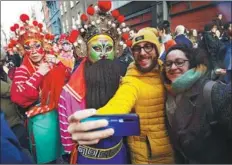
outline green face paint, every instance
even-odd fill
[[[95,62],[101,59],[108,59],[113,60],[114,58],[114,53],[113,40],[109,37],[105,35],[99,35],[94,37],[89,41],[88,45],[89,55],[89,60],[94,63]]]

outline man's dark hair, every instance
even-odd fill
[[[217,25],[213,22],[211,23],[209,23],[204,26],[204,30],[207,31],[211,31],[212,30],[214,26],[215,26]]]
[[[165,30],[166,34],[170,34],[170,32],[171,34],[170,25],[169,21],[165,20],[161,22],[160,22],[157,27],[158,27],[159,30]]]

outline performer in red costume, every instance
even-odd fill
[[[28,119],[29,138],[32,152],[37,163],[48,163],[54,161],[63,154],[63,149],[60,140],[58,117],[56,109],[58,104],[58,100],[63,86],[70,76],[70,70],[66,67],[53,55],[45,53],[50,51],[44,49],[45,35],[42,31],[43,25],[34,20],[32,25],[29,22],[29,18],[26,14],[22,14],[20,18],[24,25],[15,29],[15,32],[17,40],[17,45],[21,45],[24,49],[25,52],[23,61],[20,67],[16,69],[11,90],[11,97],[12,101],[24,108],[29,108],[26,112]]]

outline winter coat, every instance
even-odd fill
[[[211,95],[213,112],[210,107],[207,103],[203,96],[203,88],[206,80],[200,79],[188,90],[174,97],[169,93],[167,93],[166,104],[166,115],[168,131],[175,153],[176,163],[193,163],[208,164],[215,163],[220,164],[227,163],[232,164],[232,121],[231,98],[231,84],[226,85],[221,83],[213,84]]]
[[[175,42],[178,44],[186,45],[188,48],[192,48],[193,47],[193,43],[183,34],[181,34],[175,37]]]
[[[145,73],[140,73],[133,63],[128,67],[127,75],[123,77],[122,82],[119,88],[113,98],[102,108],[98,109],[97,113],[102,114],[126,114],[132,112],[134,112],[139,115],[140,121],[140,129],[141,131],[140,136],[132,136],[128,137],[128,144],[131,151],[131,158],[133,164],[141,164],[156,163],[160,164],[167,163],[173,163],[172,151],[168,136],[166,131],[164,119],[164,90],[163,85],[160,78],[159,70],[155,67],[151,72]]]
[[[231,52],[232,48],[232,41],[228,39],[227,40],[225,39],[221,41],[225,44],[226,48],[226,52],[224,60],[224,63],[226,70],[231,70],[232,56],[232,50]]]
[[[22,124],[23,122],[19,115],[18,110],[16,104],[13,103],[10,98],[10,94],[11,82],[8,77],[7,81],[5,81],[1,80],[1,110],[5,113],[6,119],[11,127],[12,127],[18,124]]]
[[[4,117],[4,115],[1,111],[0,116],[0,124],[1,128],[0,141],[1,154],[0,163],[3,164],[29,164],[34,163],[31,158],[29,154],[20,146],[19,142],[14,134],[10,128]]]
[[[220,40],[213,36],[214,35],[210,32],[204,32],[203,35],[202,40],[200,41],[198,46],[206,51],[208,56],[209,61],[209,65],[210,65],[209,69],[214,70],[218,68],[223,68],[222,59],[224,59],[225,51],[225,47],[223,43]]]

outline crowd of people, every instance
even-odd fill
[[[172,33],[170,23],[167,19],[159,23],[157,27],[145,27],[138,30],[131,28],[125,24],[125,18],[116,10],[111,11],[111,1],[98,1],[97,7],[89,6],[86,13],[81,15],[81,24],[67,34],[62,34],[56,42],[53,35],[44,31],[42,24],[29,18],[26,14],[20,15],[20,23],[16,23],[10,28],[13,34],[7,47],[1,50],[1,163],[11,163],[61,164],[65,163],[76,164],[165,164],[184,163],[188,164],[197,163],[232,163],[232,121],[231,98],[231,56],[232,22],[224,23],[222,19],[222,14],[218,14],[217,19],[205,25],[203,33],[199,36],[196,29],[189,30],[183,25],[178,25]],[[105,119],[83,121],[93,116],[104,115],[123,115],[132,113],[138,115],[140,134],[128,136],[122,135],[116,137],[114,128],[108,126],[110,121]]]

